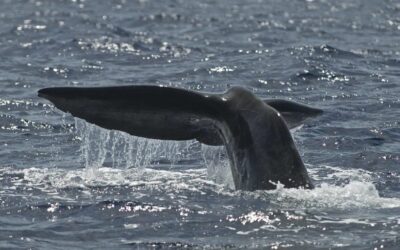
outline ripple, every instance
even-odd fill
[[[114,42],[112,38],[103,36],[97,39],[75,39],[74,42],[80,49],[85,50],[92,50],[99,51],[105,53],[124,53],[136,55],[140,55],[139,50],[135,49],[134,45],[130,43],[122,42]]]
[[[0,187],[0,248],[53,249],[55,245],[61,248],[181,248],[214,249],[227,248],[316,249],[327,248],[372,249],[398,249],[400,182],[399,114],[399,20],[398,16],[399,4],[395,1],[309,1],[272,0],[265,4],[255,1],[124,1],[98,1],[4,0],[0,10],[0,85]],[[223,91],[229,86],[236,85],[253,88],[254,92],[262,97],[298,100],[326,110],[325,114],[293,132],[301,155],[317,188],[313,190],[283,189],[253,192],[235,191],[225,149],[202,146],[193,141],[186,143],[147,141],[114,132],[102,132],[90,127],[75,126],[72,116],[62,114],[37,96],[36,89],[53,86],[99,86],[119,84],[159,84],[214,92]]]
[[[312,47],[312,51],[317,54],[329,55],[330,56],[338,58],[347,58],[352,59],[357,58],[361,58],[363,57],[358,54],[354,53],[353,52],[340,49],[334,47],[326,44],[324,44],[324,45]]]

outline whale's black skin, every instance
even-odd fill
[[[54,103],[57,108],[104,128],[123,131],[132,135],[149,138],[167,140],[183,140],[196,139],[201,142],[211,145],[225,145],[230,161],[233,178],[236,189],[246,190],[275,189],[278,182],[282,184],[287,188],[314,188],[292,138],[289,129],[282,115],[292,118],[288,125],[294,126],[307,117],[321,113],[321,110],[312,108],[289,101],[275,100],[261,100],[249,91],[241,87],[234,87],[222,94],[209,94],[168,87],[150,86],[120,86],[114,87],[81,88],[71,87],[39,89],[39,96],[45,98]]]

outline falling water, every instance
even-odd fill
[[[231,187],[233,186],[233,182],[228,159],[227,159],[224,147],[202,145],[195,140],[185,141],[166,141],[136,137],[120,131],[111,130],[107,130],[86,122],[78,118],[75,118],[75,132],[81,143],[80,149],[82,158],[87,172],[94,173],[103,166],[121,169],[128,168],[133,168],[139,171],[149,167],[153,168],[161,165],[170,168],[180,166],[184,168],[185,163],[193,161],[193,158],[199,158],[200,166],[206,166],[208,178],[218,183]]]

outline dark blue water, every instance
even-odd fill
[[[400,249],[400,18],[400,3],[394,0],[376,1],[273,0],[267,1],[193,1],[175,0],[161,1],[29,0],[3,0],[0,4],[0,249],[178,249],[182,248],[337,249]],[[164,142],[131,137],[123,133],[106,131],[62,113],[35,94],[39,88],[54,86],[105,86],[104,85],[155,84],[211,92],[222,92],[232,85],[241,85],[249,88],[260,97],[289,99],[324,109],[323,115],[307,122],[292,134],[317,188],[313,190],[280,189],[272,191],[243,192],[233,190],[228,164],[223,149],[203,146],[195,142]]]

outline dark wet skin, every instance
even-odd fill
[[[75,88],[71,87],[59,88],[47,88],[39,91],[39,96],[47,99],[61,110],[104,128],[123,131],[135,136],[165,140],[186,140],[195,139],[202,143],[210,145],[224,145],[227,149],[236,190],[251,190],[276,189],[277,183],[281,183],[287,188],[314,188],[311,180],[292,139],[289,128],[297,126],[306,118],[320,114],[321,110],[284,100],[262,100],[246,89],[241,87],[234,87],[222,94],[213,94],[190,91],[176,88],[153,86],[121,86],[119,87]]]

